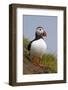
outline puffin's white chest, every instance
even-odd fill
[[[32,41],[31,48],[31,52],[30,50],[31,55],[37,56],[41,56],[45,54],[46,52],[47,46],[44,40],[42,39],[38,39],[40,40],[37,40],[33,42]]]

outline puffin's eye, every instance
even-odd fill
[[[41,29],[40,30],[41,32]]]

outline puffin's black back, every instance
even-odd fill
[[[33,40],[29,43],[27,48],[28,48],[29,51],[31,49],[31,45],[34,40],[35,42],[35,39]]]
[[[29,51],[31,47],[31,43],[33,42],[31,42],[29,43],[27,48],[28,48]]]

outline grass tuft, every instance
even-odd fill
[[[42,60],[42,64],[47,68],[49,73],[56,73],[57,71],[57,59],[55,55],[50,53],[47,54],[47,52],[44,56],[43,54]]]

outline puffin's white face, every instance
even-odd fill
[[[37,35],[39,35],[43,37],[43,36],[47,36],[47,33],[45,32],[43,27],[38,27],[36,30]]]

